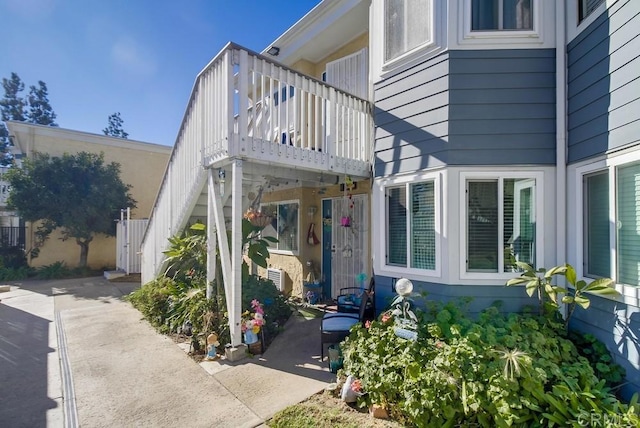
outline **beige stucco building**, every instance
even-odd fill
[[[14,152],[28,158],[33,152],[47,153],[52,156],[60,156],[65,153],[72,154],[81,152],[104,153],[105,163],[115,162],[120,164],[121,178],[124,183],[131,186],[131,195],[137,202],[137,207],[131,211],[131,219],[149,218],[171,151],[171,147],[143,142],[100,135],[61,128],[8,121],[7,125],[14,145]],[[38,257],[30,260],[30,265],[34,267],[48,265],[61,260],[71,267],[76,266],[79,260],[80,249],[74,240],[61,241],[59,233],[54,232],[41,249]],[[95,269],[112,268],[116,266],[116,238],[99,235],[91,242],[88,257],[88,266]],[[33,247],[35,227],[27,223],[25,248],[27,252]]]

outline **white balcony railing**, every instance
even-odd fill
[[[238,157],[262,163],[283,165],[300,169],[347,174],[357,177],[368,177],[371,165],[372,148],[371,143],[372,122],[369,103],[332,86],[294,71],[276,63],[261,55],[230,43],[213,59],[197,77],[153,210],[142,245],[143,257],[143,279],[152,279],[163,262],[163,251],[169,237],[176,233],[185,223],[206,179],[205,169],[221,165],[230,159]]]

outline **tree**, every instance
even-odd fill
[[[37,234],[45,239],[53,230],[60,229],[63,241],[73,237],[80,248],[80,256],[79,267],[86,267],[90,243],[98,233],[114,237],[116,228],[115,219],[119,218],[120,209],[127,207],[135,207],[136,202],[129,193],[131,186],[124,184],[120,178],[120,165],[113,162],[105,165],[104,156],[85,152],[81,152],[75,155],[66,154],[61,157],[51,157],[47,154],[34,153],[33,157],[25,160],[22,168],[12,168],[5,176],[11,187],[7,203],[10,209],[15,209],[24,220],[33,222],[41,221]]]
[[[109,116],[108,121],[109,124],[107,128],[103,129],[103,133],[108,136],[116,137],[120,138],[127,139],[129,134],[124,131],[122,127],[123,123],[123,120],[120,115],[120,112],[117,112]]]
[[[29,95],[27,99],[28,101],[29,109],[27,113],[27,121],[32,123],[56,127],[58,126],[55,122],[56,115],[53,111],[48,99],[48,89],[44,81],[38,81],[38,87],[31,85]]]
[[[24,89],[24,84],[20,78],[16,73],[12,72],[10,79],[2,78],[2,84],[5,93],[4,97],[0,102],[0,108],[3,121],[11,120],[18,121],[25,121],[25,100],[19,95]]]
[[[2,79],[2,84],[4,91],[4,96],[0,101],[0,140],[0,165],[6,165],[11,163],[12,157],[8,152],[10,144],[9,133],[4,121],[10,120],[15,121],[24,121],[36,124],[52,126],[58,126],[55,122],[56,115],[53,111],[48,99],[48,92],[46,84],[39,80],[38,87],[30,85],[30,92],[26,100],[19,94],[24,90],[25,86],[18,74],[13,71],[9,79],[5,78]]]

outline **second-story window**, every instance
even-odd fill
[[[589,15],[603,3],[604,3],[604,0],[578,0],[579,21],[581,21]]]
[[[385,8],[384,12],[385,20],[385,63],[399,57],[408,52],[417,48],[422,45],[431,41],[431,0],[413,0],[409,1],[401,0],[385,0]]]
[[[471,27],[472,31],[491,31],[514,30],[533,30],[533,0],[471,0],[472,16]]]

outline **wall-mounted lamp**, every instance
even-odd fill
[[[225,180],[226,175],[225,170],[221,169],[220,168],[218,172],[219,182],[220,197],[224,196]]]
[[[278,56],[280,51],[280,48],[276,46],[272,46],[267,50],[267,54],[274,56]]]
[[[317,211],[317,207],[315,206],[309,206],[308,209],[307,213],[309,217],[313,217]]]

